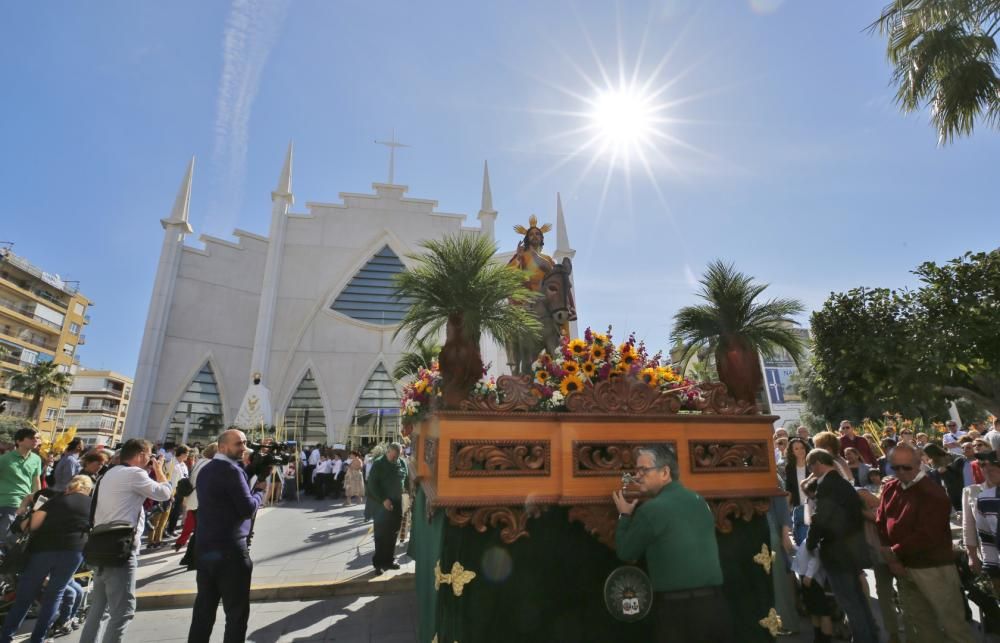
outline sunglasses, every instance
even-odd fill
[[[898,465],[891,465],[894,470],[908,472],[913,471],[916,467],[913,465],[905,465],[902,464]]]

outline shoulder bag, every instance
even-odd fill
[[[108,522],[93,526],[84,548],[84,559],[89,567],[124,567],[131,556],[139,518],[142,511],[142,507],[134,525],[128,521],[121,520]],[[94,523],[100,485],[103,480],[103,475],[95,488],[89,522]]]

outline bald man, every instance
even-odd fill
[[[266,480],[257,482],[252,490],[249,486],[247,475],[241,464],[247,449],[246,435],[235,427],[223,432],[218,441],[218,450],[213,459],[200,469],[196,491],[199,510],[195,543],[197,558],[197,594],[189,636],[189,643],[209,642],[221,598],[226,618],[224,641],[234,643],[245,641],[249,612],[249,593],[253,566],[247,549],[252,518],[263,502]]]

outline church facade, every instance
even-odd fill
[[[437,212],[437,201],[405,197],[407,187],[390,183],[373,183],[373,194],[340,193],[341,203],[306,203],[304,213],[292,212],[292,149],[290,145],[272,200],[271,226],[267,237],[237,229],[232,241],[201,235],[202,249],[184,243],[192,231],[188,214],[195,161],[190,163],[170,216],[162,221],[164,236],[139,358],[125,436],[164,442],[210,442],[227,426],[282,425],[287,438],[309,443],[363,443],[395,436],[398,429],[398,385],[389,375],[406,346],[402,337],[392,338],[405,309],[392,296],[392,277],[405,268],[423,240],[454,234],[483,234],[493,238],[497,212],[493,209],[488,170],[484,167],[482,202],[476,227],[469,226],[466,215]],[[573,255],[558,202],[555,259]],[[507,359],[497,346],[484,346],[484,360],[502,371]]]

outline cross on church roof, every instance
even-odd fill
[[[393,128],[391,138],[389,141],[383,141],[375,140],[376,144],[384,145],[389,148],[389,163],[388,184],[393,185],[394,183],[394,166],[395,152],[396,148],[405,147],[412,147],[409,145],[400,143],[395,138],[395,132]]]

